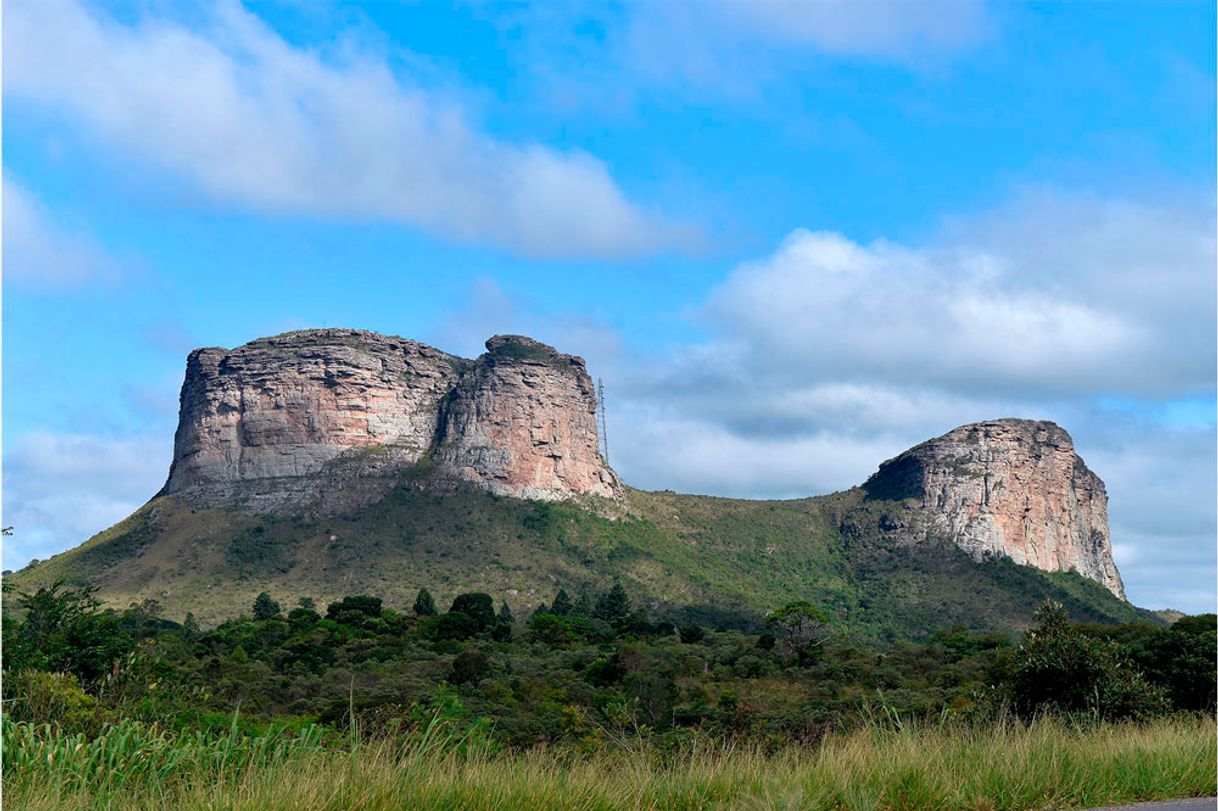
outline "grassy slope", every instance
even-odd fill
[[[611,519],[575,504],[547,504],[500,498],[473,491],[428,492],[402,487],[352,516],[270,518],[231,510],[195,509],[172,497],[157,498],[129,518],[77,548],[7,578],[21,591],[59,579],[95,583],[107,603],[120,607],[149,596],[162,602],[167,618],[180,620],[189,609],[205,624],[244,612],[263,589],[290,607],[302,595],[322,603],[352,593],[381,595],[389,606],[407,609],[419,587],[428,586],[442,607],[459,591],[486,591],[521,613],[552,597],[558,587],[600,589],[619,576],[633,595],[655,609],[683,606],[687,615],[709,624],[747,622],[791,599],[810,599],[831,609],[839,625],[876,637],[917,637],[958,622],[976,629],[1019,629],[1043,598],[1061,599],[1078,619],[1123,622],[1141,613],[1078,575],[1049,575],[1002,560],[978,565],[954,548],[926,544],[914,548],[889,545],[873,520],[890,504],[862,503],[859,491],[788,501],[758,501],[631,491],[627,507]],[[853,517],[853,532],[840,531],[844,515]]]

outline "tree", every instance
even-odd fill
[[[436,616],[437,612],[433,597],[426,587],[420,589],[414,602],[413,609],[414,613],[419,617]]]
[[[300,608],[310,611],[316,611],[316,605],[315,600],[311,597],[303,596],[298,599],[297,606]]]
[[[183,629],[188,638],[195,638],[200,635],[201,630],[196,618],[192,612],[187,612],[183,625]]]
[[[789,603],[766,617],[766,630],[783,643],[786,650],[796,658],[800,666],[805,666],[811,662],[815,653],[832,635],[825,612],[808,601],[801,600]]]
[[[382,599],[365,595],[353,595],[345,597],[340,601],[328,605],[326,617],[337,622],[345,624],[360,625],[371,619],[381,618],[382,610]]]
[[[679,630],[679,635],[682,642],[688,644],[696,643],[702,640],[705,635],[704,629],[697,625],[684,625]]]
[[[588,618],[593,618],[595,614],[595,605],[587,589],[581,589],[575,603],[572,613],[573,615]]]
[[[550,612],[557,616],[566,616],[572,613],[573,609],[573,604],[571,598],[565,590],[560,588],[555,598],[551,607]]]
[[[25,619],[15,629],[5,623],[12,636],[5,641],[5,668],[14,672],[29,667],[42,670],[67,672],[76,676],[84,683],[89,684],[109,672],[114,661],[127,653],[134,646],[131,637],[120,627],[118,617],[111,612],[98,612],[99,603],[91,587],[69,588],[60,581],[32,593],[18,593],[17,603],[25,612]]]
[[[1034,623],[1016,652],[1007,683],[1016,711],[1027,718],[1045,710],[1064,712],[1084,712],[1106,720],[1145,718],[1166,711],[1167,703],[1163,690],[1150,683],[1127,659],[1117,643],[1110,639],[1092,639],[1071,623],[1063,605],[1047,600],[1034,614]]]
[[[429,631],[431,638],[438,640],[465,640],[479,633],[481,629],[473,618],[462,612],[457,611],[440,615],[433,620]]]
[[[253,618],[260,621],[272,619],[280,614],[281,608],[278,602],[273,599],[268,593],[264,591],[258,595],[253,604]]]
[[[491,596],[484,593],[465,593],[457,596],[453,602],[449,613],[460,613],[469,617],[476,625],[479,633],[493,625],[496,617]]]
[[[453,684],[477,683],[489,672],[490,664],[488,657],[480,651],[474,650],[467,650],[460,653],[454,658],[448,680]]]
[[[595,612],[597,618],[608,621],[628,615],[631,610],[631,604],[628,596],[619,582],[615,582],[612,588],[598,600]]]
[[[513,634],[514,616],[508,604],[503,601],[491,632],[491,636],[494,641],[501,642],[510,642]]]

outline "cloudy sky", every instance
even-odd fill
[[[1012,415],[1058,420],[1109,487],[1114,548],[1132,600],[1141,606],[1213,611],[1215,599],[1215,23],[1212,3],[994,5],[969,0],[649,3],[352,3],[6,0],[4,20],[3,215],[3,522],[17,527],[3,549],[6,569],[67,549],[126,515],[158,490],[168,471],[185,352],[302,327],[352,326],[417,338],[471,357],[494,332],[526,332],[586,358],[607,389],[611,463],[635,486],[746,497],[798,496],[850,487],[903,448],[972,420]]]

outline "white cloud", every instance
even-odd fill
[[[80,434],[34,432],[6,442],[3,492],[5,525],[14,525],[14,534],[4,539],[3,568],[15,569],[25,565],[31,559],[73,547],[99,531],[116,524],[148,500],[164,483],[171,458],[172,435],[110,438]]]
[[[1018,396],[1104,395],[1174,397],[1212,390],[1214,383],[1214,241],[1211,204],[1169,206],[1099,201],[1041,191],[978,220],[953,224],[943,244],[913,248],[881,241],[865,247],[834,233],[794,231],[771,257],[741,265],[711,297],[703,313],[725,344],[747,347],[739,363],[789,378],[935,386],[959,393]]]
[[[10,177],[5,176],[3,182],[3,270],[6,281],[29,287],[67,287],[100,280],[112,279],[115,275],[113,264],[83,233],[62,227],[37,198]]]
[[[627,482],[637,486],[738,497],[787,497],[832,491],[859,484],[886,458],[963,423],[1008,416],[1054,420],[1070,431],[1083,458],[1108,483],[1113,541],[1129,595],[1138,605],[1212,611],[1215,597],[1214,248],[1211,202],[1117,201],[1036,189],[985,215],[954,222],[931,245],[857,244],[840,235],[797,231],[771,256],[739,266],[698,311],[710,338],[656,357],[563,347],[589,355],[590,370],[608,383],[611,460]]]
[[[340,61],[326,59],[314,50],[293,46],[237,3],[222,3],[208,22],[207,36],[151,16],[130,27],[92,14],[71,0],[27,0],[6,4],[5,83],[9,94],[65,111],[136,160],[155,163],[186,176],[216,200],[263,212],[405,223],[454,240],[487,242],[532,256],[628,256],[693,244],[697,234],[629,201],[600,160],[577,150],[560,151],[534,143],[510,143],[476,131],[460,108],[436,94],[407,85],[391,72],[386,62],[346,52]]]

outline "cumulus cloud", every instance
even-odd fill
[[[59,288],[113,278],[116,273],[112,263],[87,235],[61,225],[43,203],[12,178],[5,176],[3,182],[3,266],[6,281],[26,287]]]
[[[497,139],[473,128],[463,110],[440,95],[406,84],[385,62],[348,50],[341,58],[327,59],[316,51],[291,44],[236,2],[219,5],[202,35],[163,18],[147,17],[131,26],[91,13],[73,0],[24,0],[6,5],[5,86],[10,95],[68,113],[102,139],[139,158],[182,174],[212,198],[260,212],[403,223],[455,240],[489,243],[535,257],[621,257],[691,245],[697,234],[631,202],[598,158],[583,152]]]
[[[859,244],[839,234],[796,231],[769,256],[738,266],[696,310],[709,339],[657,355],[589,352],[590,368],[608,384],[611,461],[627,481],[638,486],[739,497],[789,497],[834,491],[859,483],[884,460],[917,443],[968,422],[1006,416],[1054,420],[1070,431],[1084,460],[1108,483],[1114,549],[1132,600],[1139,605],[1213,611],[1215,574],[1214,275],[1213,204],[1204,200],[1122,201],[1042,189],[1023,192],[993,211],[948,223],[942,234],[923,245]]]
[[[4,524],[14,526],[14,534],[4,539],[3,566],[12,570],[25,565],[29,560],[72,547],[126,517],[146,501],[161,487],[167,475],[173,440],[172,435],[138,436],[111,438],[82,434],[35,432],[6,442],[3,478]]]
[[[812,381],[831,379],[944,387],[955,392],[1051,396],[1121,394],[1155,397],[1187,395],[1212,390],[1214,379],[1214,241],[1211,204],[1169,207],[1038,194],[973,223],[952,225],[950,243],[913,248],[884,241],[862,246],[838,234],[800,230],[792,233],[772,256],[740,266],[711,297],[703,313],[728,343],[747,347],[742,364]]]

